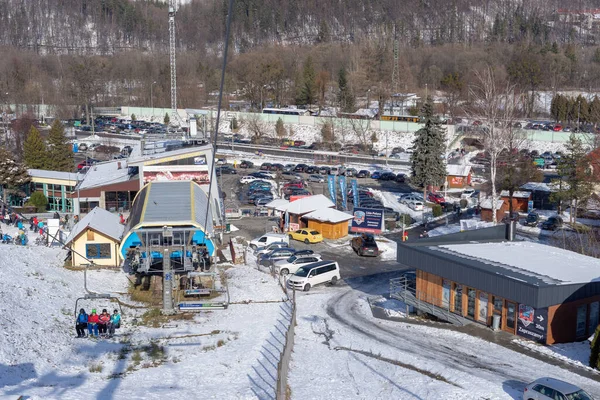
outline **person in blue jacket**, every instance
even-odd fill
[[[118,310],[115,309],[112,315],[111,314],[110,322],[108,325],[108,329],[109,337],[113,337],[116,329],[120,328],[121,318],[120,314],[119,314]]]
[[[79,313],[76,320],[76,325],[77,337],[82,338],[80,337],[85,337],[85,332],[87,328],[88,319],[88,315],[86,314],[84,309],[82,308]]]

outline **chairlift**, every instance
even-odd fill
[[[178,296],[177,303],[178,307],[181,312],[193,312],[206,310],[223,309],[227,309],[229,302],[229,295],[228,288],[221,287],[220,277],[218,271],[216,270],[209,272],[188,272],[184,283],[178,292]],[[226,294],[226,301],[212,301],[206,297],[214,294]],[[207,285],[203,283],[201,278],[208,278],[210,283]]]
[[[91,292],[87,287],[87,267],[85,267],[84,272],[84,289],[86,293],[85,295],[76,299],[74,314],[75,318],[77,318],[79,311],[79,305],[81,301],[88,300],[108,300],[109,302],[116,301],[118,305],[119,309],[121,315],[123,315],[122,306],[121,308],[121,303],[118,297],[111,294],[103,293],[105,294]],[[94,308],[100,308],[99,306]]]

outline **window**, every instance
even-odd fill
[[[442,305],[446,308],[448,308],[450,303],[451,282],[447,280],[444,279],[442,284],[443,288],[442,295]]]
[[[595,330],[598,325],[599,321],[599,309],[600,303],[598,302],[594,302],[590,304],[590,312],[589,321],[588,332],[588,336],[592,334]]]
[[[494,312],[497,313],[501,314],[503,309],[503,299],[498,297],[493,297]]]
[[[468,299],[467,308],[467,316],[473,318],[475,318],[475,308],[476,290],[472,288],[467,288],[467,301]]]
[[[584,305],[578,306],[577,309],[577,313],[576,334],[576,338],[580,338],[585,336],[586,332],[586,322],[587,306],[585,303]]]
[[[92,259],[104,259],[111,258],[111,244],[86,244],[86,257]]]
[[[488,319],[487,314],[488,316],[488,294],[484,292],[480,292],[479,295],[479,308],[478,319],[480,322],[487,323]]]

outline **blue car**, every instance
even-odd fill
[[[370,177],[373,179],[380,179],[380,178],[383,173],[383,171],[376,171],[372,173]]]

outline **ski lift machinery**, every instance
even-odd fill
[[[86,293],[83,297],[78,297],[75,304],[74,315],[76,319],[78,315],[79,306],[80,302],[86,300],[108,300],[109,302],[115,300],[118,305],[120,314],[123,315],[121,304],[118,297],[110,294],[106,294],[91,292],[87,287],[87,272],[88,266],[84,267],[84,289]],[[89,265],[90,267],[93,263]]]

